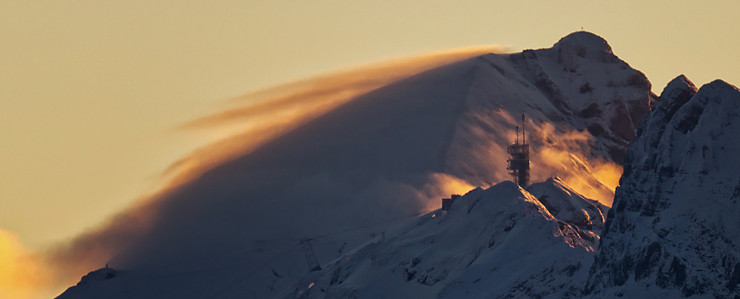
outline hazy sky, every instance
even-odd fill
[[[657,94],[672,77],[684,73],[699,86],[718,78],[740,85],[740,1],[420,1],[348,1],[332,0],[298,1],[0,1],[0,228],[17,234],[26,245],[37,250],[96,225],[147,192],[153,192],[160,180],[159,174],[173,161],[214,137],[210,133],[177,131],[176,126],[224,107],[226,101],[244,93],[340,68],[461,47],[497,44],[516,50],[548,47],[570,32],[583,29],[603,36],[617,55],[648,76]]]

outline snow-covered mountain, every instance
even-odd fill
[[[624,174],[606,224],[601,212],[608,209],[580,195],[556,179],[534,184],[523,190],[512,183],[502,183],[485,190],[477,189],[456,200],[449,211],[435,211],[402,228],[392,238],[373,242],[330,263],[325,269],[307,275],[285,294],[282,298],[566,298],[570,297],[609,298],[674,298],[678,297],[737,298],[740,293],[740,176],[736,171],[740,165],[740,143],[736,137],[740,124],[740,89],[719,80],[698,89],[685,76],[679,76],[667,85],[653,111],[642,120],[637,137],[629,147]],[[604,228],[599,253],[594,255],[600,229]]]
[[[740,91],[728,83],[718,80],[703,86],[698,91],[692,82],[680,75],[665,88],[655,109],[642,120],[637,137],[629,147],[623,175],[603,232],[601,249],[591,270],[586,290],[596,297],[645,297],[650,294],[662,297],[701,296],[711,298],[738,298],[740,294],[740,174],[740,141],[737,137],[740,130]]]
[[[635,136],[636,125],[655,98],[644,75],[616,57],[605,40],[588,32],[577,32],[564,37],[551,48],[512,54],[489,54],[447,65],[398,81],[358,97],[244,155],[217,166],[204,174],[116,218],[117,224],[87,237],[73,249],[83,250],[113,241],[121,246],[109,263],[117,271],[100,270],[58,298],[271,298],[284,295],[314,277],[331,286],[333,270],[354,267],[338,274],[354,282],[334,289],[352,294],[353,288],[386,282],[383,274],[363,268],[369,266],[336,260],[355,247],[352,260],[371,259],[373,255],[383,255],[388,261],[382,269],[399,272],[401,291],[412,281],[431,293],[453,298],[469,287],[482,296],[495,295],[508,285],[516,294],[579,294],[577,286],[559,290],[560,284],[545,284],[534,289],[524,281],[529,278],[541,281],[551,279],[550,270],[575,276],[557,283],[585,279],[606,208],[588,197],[609,205],[614,192],[602,170],[621,163],[628,142]],[[527,114],[526,132],[532,148],[532,181],[543,181],[555,176],[563,178],[529,186],[530,193],[507,182],[506,147],[512,142],[522,113]],[[297,240],[311,236],[318,261],[329,269],[307,275],[306,261]],[[412,216],[438,208],[440,198],[478,186],[484,187],[467,195],[446,214],[437,211],[411,221]],[[501,289],[487,289],[493,283],[481,273],[495,269],[509,269],[493,276],[506,280]],[[459,210],[480,200],[480,208],[463,215]],[[467,254],[457,257],[443,245],[450,245]],[[504,230],[515,221],[528,224]],[[144,219],[145,223],[129,226],[126,222]],[[379,233],[385,231],[386,240],[378,242]]]

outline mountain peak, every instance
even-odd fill
[[[665,115],[660,118],[665,122],[669,120],[678,109],[687,102],[697,93],[698,89],[687,77],[682,74],[670,81],[661,93],[658,103],[655,108],[661,112],[659,114]]]
[[[698,89],[693,82],[688,79],[685,75],[681,74],[669,82],[662,92],[660,96],[661,102],[665,102],[662,100],[683,101],[683,104],[690,99],[697,91]]]
[[[585,56],[585,53],[593,52],[594,53],[605,52],[611,54],[613,54],[611,47],[604,38],[590,32],[584,31],[578,31],[567,35],[559,40],[554,46],[556,48],[564,48],[575,49],[580,56]]]
[[[732,84],[721,79],[717,79],[705,85],[710,87],[714,89],[727,89],[727,88],[736,90],[740,90],[738,87]]]
[[[679,83],[679,82],[693,87],[696,88],[693,82],[689,79],[683,74],[679,75],[677,77],[670,81],[668,85],[670,86],[670,85],[675,83]]]

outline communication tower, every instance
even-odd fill
[[[530,177],[529,172],[530,168],[529,161],[529,144],[527,143],[525,129],[524,130],[525,122],[525,115],[522,113],[522,143],[519,143],[519,127],[516,127],[517,132],[515,144],[514,143],[508,147],[507,151],[510,156],[508,160],[508,166],[507,168],[515,183],[522,187],[527,187]]]

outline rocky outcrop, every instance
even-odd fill
[[[641,121],[637,137],[627,150],[624,172],[617,190],[613,207],[608,214],[601,240],[601,248],[590,271],[586,292],[600,298],[617,296],[642,297],[651,294],[670,297],[704,295],[720,298],[738,298],[740,294],[740,176],[740,164],[740,141],[737,137],[740,130],[740,91],[731,84],[717,80],[698,89],[685,76],[679,76],[665,88],[654,110]]]

